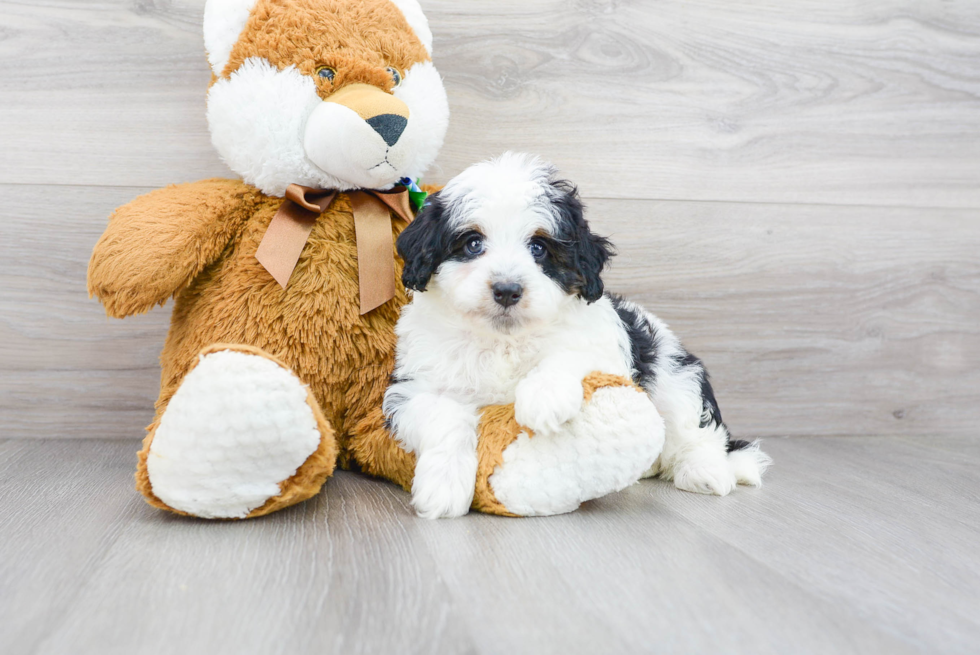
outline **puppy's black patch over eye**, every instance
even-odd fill
[[[336,71],[332,68],[327,66],[322,66],[316,69],[316,75],[321,79],[329,81],[333,81],[336,75]]]
[[[539,260],[543,259],[547,254],[547,249],[543,242],[539,239],[533,239],[528,243],[528,248],[534,259]]]
[[[485,250],[485,241],[483,236],[476,233],[472,233],[465,236],[465,242],[463,248],[464,253],[471,258],[475,258],[481,255]]]

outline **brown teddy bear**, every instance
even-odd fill
[[[142,313],[175,298],[171,327],[162,355],[161,394],[138,460],[137,487],[153,506],[206,519],[256,517],[312,497],[339,464],[411,486],[414,460],[386,430],[380,404],[393,367],[394,325],[407,299],[392,242],[412,219],[421,193],[414,182],[436,158],[448,124],[448,105],[442,82],[430,59],[432,35],[417,0],[208,0],[203,35],[213,73],[206,114],[215,147],[240,180],[214,179],[160,189],[117,209],[96,246],[89,267],[88,286],[113,318]],[[521,464],[521,453],[507,450],[524,433],[507,406],[486,408],[480,430],[480,462],[472,507],[501,514],[538,514],[534,499],[512,493],[510,507],[500,503],[493,490],[494,476]],[[614,450],[616,432],[629,429],[638,411],[649,413],[650,401],[627,380],[595,375],[584,381],[585,413],[606,411],[592,402],[593,393],[616,394],[624,415],[603,417]],[[620,453],[628,479],[574,492],[564,511],[635,480],[652,462],[651,454]],[[572,475],[594,464],[583,462],[558,464]]]

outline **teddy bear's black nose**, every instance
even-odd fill
[[[384,140],[388,146],[392,146],[397,142],[407,126],[407,119],[401,116],[394,114],[382,114],[368,119],[366,121]]]

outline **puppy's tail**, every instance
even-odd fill
[[[757,440],[751,442],[743,440],[729,440],[727,448],[729,466],[738,484],[760,487],[762,483],[762,476],[773,462],[772,458],[761,450],[761,442]]]

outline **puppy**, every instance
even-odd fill
[[[533,156],[511,153],[471,167],[445,185],[400,236],[396,246],[404,261],[403,284],[415,293],[397,323],[396,369],[384,401],[384,413],[403,448],[417,455],[412,501],[419,515],[429,518],[465,515],[472,501],[477,467],[476,448],[480,406],[514,403],[517,422],[537,433],[554,432],[581,410],[583,403],[582,379],[593,370],[631,378],[647,392],[667,425],[664,449],[646,477],[659,474],[683,490],[724,496],[740,484],[758,485],[770,460],[755,443],[730,439],[702,361],[688,352],[663,322],[633,302],[605,293],[600,273],[613,253],[609,240],[590,232],[575,186],[556,177],[556,170]]]

